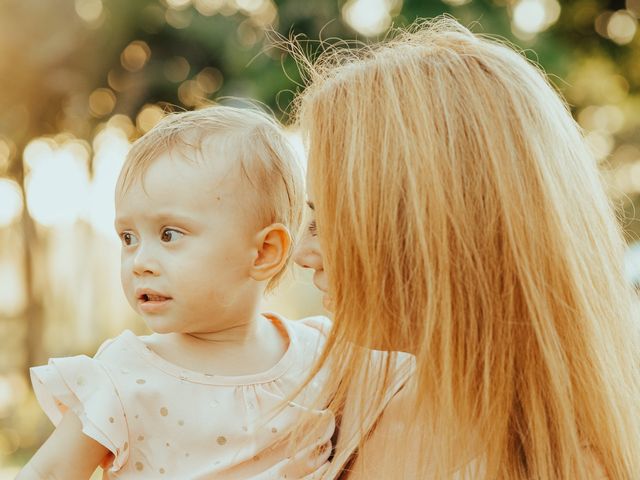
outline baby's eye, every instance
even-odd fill
[[[132,246],[137,244],[138,243],[138,239],[137,238],[133,233],[129,232],[123,232],[120,236],[122,242],[124,246]]]
[[[309,223],[308,228],[308,230],[311,235],[313,236],[317,235],[317,227],[316,222],[317,221],[313,220]]]
[[[185,235],[181,232],[171,228],[167,228],[162,231],[161,237],[161,241],[169,243],[177,240],[183,236]]]

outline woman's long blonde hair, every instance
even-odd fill
[[[504,43],[477,35],[447,17],[419,23],[374,46],[331,52],[303,65],[309,84],[298,100],[297,114],[309,148],[308,170],[335,316],[326,354],[342,361],[329,364],[347,387],[361,374],[365,355],[352,344],[387,350],[406,350],[416,355],[416,410],[407,411],[406,423],[424,426],[425,465],[435,478],[449,478],[463,460],[480,453],[482,467],[471,477],[493,479],[589,479],[585,450],[592,452],[612,479],[640,479],[640,392],[637,327],[632,318],[632,294],[622,275],[623,240],[612,209],[604,193],[594,160],[568,109],[540,70]],[[339,388],[334,407],[345,403],[346,388]],[[398,442],[396,456],[406,447]]]

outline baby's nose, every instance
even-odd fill
[[[150,253],[147,249],[139,248],[133,260],[133,273],[138,276],[149,275],[154,275],[154,276],[159,274],[159,265],[156,259]]]

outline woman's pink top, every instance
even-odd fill
[[[112,454],[103,467],[106,479],[295,479],[317,479],[326,471],[335,427],[334,416],[328,409],[310,409],[323,389],[323,371],[291,402],[274,415],[274,411],[299,387],[322,348],[330,321],[320,316],[294,322],[270,313],[269,318],[289,336],[289,347],[279,362],[266,372],[243,376],[221,376],[186,370],[163,359],[148,348],[143,341],[128,330],[103,344],[92,359],[84,355],[49,360],[48,365],[32,368],[31,375],[36,396],[48,417],[57,425],[68,408],[81,419],[84,433],[106,447]],[[317,435],[294,444],[288,441],[291,433],[300,423],[303,414],[310,414],[318,426]]]

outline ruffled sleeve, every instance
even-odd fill
[[[74,412],[81,421],[83,433],[92,438],[107,448],[113,456],[103,467],[115,472],[123,466],[128,457],[128,432],[125,414],[115,386],[105,368],[98,360],[81,355],[72,357],[50,359],[48,365],[31,368],[31,379],[36,397],[42,408],[53,424],[57,426],[68,409]]]

